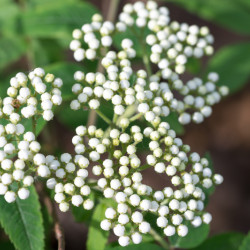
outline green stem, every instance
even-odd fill
[[[116,124],[120,124],[118,123],[122,120],[120,119],[127,118],[128,118],[135,114],[137,106],[135,105],[131,105],[127,107],[123,115],[121,116],[117,119]]]
[[[112,121],[107,117],[99,110],[95,110],[96,112],[107,124],[112,125]]]
[[[155,240],[156,241],[163,247],[163,249],[169,250],[170,248],[169,244],[153,229],[151,227],[150,233]]]
[[[128,120],[131,122],[132,122],[140,118],[143,114],[141,113],[139,113],[135,115]]]
[[[113,119],[113,124],[116,124],[118,117],[118,115],[116,114],[114,114]]]
[[[143,51],[143,60],[146,70],[148,74],[148,76],[151,76],[152,74],[152,72],[149,59],[145,51]]]

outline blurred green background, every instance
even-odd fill
[[[157,2],[170,8],[170,18],[181,22],[194,23],[200,26],[207,24],[215,38],[215,55],[202,61],[194,60],[188,65],[189,72],[202,77],[207,71],[217,71],[220,75],[219,85],[227,85],[230,89],[230,96],[221,103],[215,106],[213,115],[201,125],[192,124],[184,128],[172,116],[170,121],[185,142],[191,145],[193,150],[203,153],[210,150],[216,171],[222,173],[226,179],[224,185],[217,190],[211,200],[208,210],[213,214],[214,218],[211,228],[212,234],[228,231],[248,232],[250,222],[250,186],[249,182],[250,168],[250,87],[249,83],[250,69],[250,0],[170,0]],[[72,151],[72,147],[70,142],[73,128],[80,124],[86,124],[88,111],[69,112],[69,102],[73,97],[71,91],[73,73],[77,70],[90,71],[95,71],[96,63],[81,64],[75,63],[71,53],[68,48],[71,37],[72,29],[81,27],[85,23],[90,21],[91,16],[97,11],[101,12],[106,16],[110,0],[12,0],[0,0],[0,96],[4,97],[9,84],[9,79],[19,71],[27,72],[35,67],[44,67],[47,72],[54,73],[64,80],[63,95],[65,101],[63,106],[57,109],[54,121],[48,125],[40,137],[48,152],[53,151],[53,146],[59,151]],[[69,214],[60,215],[61,221],[64,227],[68,249],[84,249],[87,229],[82,224],[76,223]],[[148,172],[145,180],[156,186],[164,185],[165,179],[155,181]],[[125,3],[134,1],[121,0],[120,10]],[[8,249],[9,243],[5,245],[0,245],[0,249]],[[111,109],[105,105],[105,112],[109,115]],[[54,241],[47,243],[53,249]],[[98,121],[99,126],[103,126],[102,121]],[[7,240],[6,236],[2,235],[2,239]]]

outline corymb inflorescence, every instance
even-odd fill
[[[93,197],[96,192],[104,198],[113,200],[112,205],[106,209],[105,218],[99,226],[106,231],[112,230],[121,246],[126,246],[131,242],[138,244],[142,241],[143,235],[152,231],[152,226],[147,220],[147,214],[153,214],[156,224],[166,236],[176,235],[183,237],[187,236],[189,226],[198,227],[203,223],[209,224],[213,217],[205,209],[205,201],[208,189],[223,182],[223,177],[213,172],[207,159],[195,152],[178,137],[174,129],[165,120],[172,112],[176,113],[181,124],[187,124],[191,122],[200,123],[212,113],[212,106],[220,101],[222,97],[228,94],[227,86],[218,87],[219,75],[213,72],[209,73],[204,79],[196,77],[187,80],[183,78],[190,58],[199,58],[213,53],[213,38],[208,28],[171,21],[168,8],[159,6],[154,1],[140,2],[126,4],[115,23],[104,21],[100,14],[95,14],[91,22],[73,31],[73,39],[70,45],[76,61],[86,63],[93,61],[98,62],[98,70],[94,72],[76,71],[72,80],[72,91],[75,97],[70,104],[72,111],[82,109],[94,110],[109,126],[105,131],[93,125],[77,127],[72,140],[74,147],[74,154],[64,153],[58,156],[44,155],[37,138],[36,120],[41,119],[49,122],[54,116],[53,107],[62,104],[61,89],[63,81],[52,74],[47,74],[39,67],[27,75],[19,73],[10,80],[10,86],[7,91],[7,96],[0,102],[0,115],[3,121],[0,127],[0,193],[9,204],[18,198],[25,199],[29,197],[29,187],[37,180],[44,180],[47,187],[53,191],[54,199],[63,213],[69,210],[71,205],[89,210],[96,205]],[[167,175],[170,184],[159,191],[143,182],[143,171],[150,168],[158,174]],[[108,103],[112,107],[113,119],[108,118],[101,110],[102,103]],[[142,160],[138,151],[138,146],[142,143],[147,149]],[[127,33],[131,34],[121,39],[116,38]],[[94,178],[89,177],[90,173]]]

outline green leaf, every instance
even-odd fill
[[[216,235],[206,240],[203,244],[198,247],[193,249],[194,250],[210,250],[214,249],[223,250],[238,250],[244,238],[244,235],[240,233],[226,233],[222,234]]]
[[[90,250],[104,250],[107,242],[109,233],[107,231],[103,231],[100,227],[100,224],[103,219],[105,219],[105,211],[108,206],[104,203],[101,203],[97,205],[94,211],[91,222],[89,228],[88,236],[87,241],[87,249]]]
[[[81,207],[72,206],[71,211],[73,215],[76,222],[84,222],[86,224],[90,224],[92,218],[93,212],[93,210],[86,210]],[[91,193],[90,198],[92,200],[96,199],[95,198],[94,193]]]
[[[50,6],[61,5],[67,3],[76,3],[80,1],[78,0],[64,0],[63,2],[60,0],[52,0],[54,1],[48,0],[29,0],[27,1],[28,3],[28,7],[33,8],[47,8],[48,6],[52,7]]]
[[[163,248],[155,244],[151,243],[142,243],[138,245],[132,245],[126,246],[126,250],[163,250]],[[118,246],[116,247],[106,247],[105,250],[124,250],[124,247]]]
[[[44,250],[44,233],[43,226],[42,217],[40,209],[40,205],[37,194],[33,186],[30,190],[30,196],[27,200],[23,200],[17,199],[15,203],[9,204],[5,201],[3,197],[0,197],[0,222],[5,231],[8,235],[13,243],[16,249],[21,250]]]
[[[248,234],[244,239],[241,245],[240,246],[239,250],[250,250],[250,231]]]
[[[58,38],[66,40],[68,43],[72,38],[71,34],[74,28],[80,28],[85,23],[90,22],[92,15],[98,11],[91,4],[83,2],[75,3],[62,3],[62,0],[60,5],[50,5],[47,7],[38,8],[29,10],[23,14],[22,19],[23,23],[24,33],[29,36],[39,38]]]
[[[47,123],[48,122],[44,120],[43,117],[39,117],[36,122],[37,126],[36,124],[36,135],[38,136],[41,132]],[[32,119],[24,119],[22,123],[25,128],[25,131],[32,131]]]
[[[215,55],[210,61],[208,65],[208,71],[213,71],[217,72],[220,76],[219,85],[225,85],[229,87],[230,93],[234,93],[242,88],[249,78],[250,74],[250,43],[239,43],[241,44],[232,45],[225,47],[218,51]]]
[[[20,39],[15,38],[17,37],[2,37],[4,38],[0,38],[0,69],[2,69],[8,65],[9,64],[17,60],[25,53],[26,49],[26,44]]]
[[[250,9],[249,0],[236,0],[238,1],[230,0],[208,0],[210,1],[204,0],[193,0],[189,1],[183,0],[167,0],[179,5],[191,12],[203,18],[216,23],[224,27],[243,34],[250,34],[249,24],[250,22],[250,14],[249,16]]]
[[[72,213],[76,222],[84,222],[85,224],[89,224],[92,218],[93,212],[93,210],[86,210],[81,207],[77,207],[73,206],[71,210]]]
[[[82,109],[80,110],[75,111],[70,109],[69,103],[66,104],[68,105],[64,105],[60,107],[57,111],[56,115],[60,122],[67,126],[69,128],[75,130],[76,127],[81,125],[85,125],[87,124],[88,116],[89,112]]]
[[[43,220],[43,224],[45,239],[45,249],[48,250],[52,250],[50,246],[51,244],[51,239],[53,236],[52,232],[53,230],[53,219],[50,215],[46,206],[42,203],[41,204],[41,211]]]
[[[194,75],[198,75],[201,71],[201,67],[202,67],[200,59],[191,57],[190,58],[189,57],[186,65],[187,71]]]
[[[17,35],[16,32],[16,26],[17,16],[18,16],[20,12],[18,6],[14,1],[10,0],[0,0],[0,7],[1,5],[0,12],[0,29],[2,34]]]
[[[210,228],[209,225],[205,224],[203,224],[199,227],[198,228],[194,228],[190,223],[186,223],[188,227],[189,231],[186,237],[179,237],[179,236],[175,234],[174,236],[170,237],[169,238],[171,245],[175,247],[184,248],[192,248],[200,245],[207,237],[209,233]]]
[[[64,52],[63,48],[60,44],[56,39],[32,39],[30,42],[29,47],[33,52],[33,60],[35,65],[41,67],[45,67],[46,65],[53,64],[60,61],[64,61],[65,52]]]

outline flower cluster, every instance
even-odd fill
[[[84,73],[79,71],[75,73],[74,78],[78,83],[74,84],[72,88],[73,93],[77,95],[77,99],[71,102],[71,108],[74,110],[80,109],[82,107],[88,107],[95,110],[99,109],[102,100],[110,101],[114,107],[114,113],[119,116],[123,115],[125,111],[125,106],[133,105],[136,101],[135,91],[131,83],[131,79],[133,76],[133,71],[131,67],[131,63],[128,59],[134,56],[129,54],[127,47],[125,50],[118,53],[110,50],[102,60],[102,64],[106,71],[106,77],[102,72],[94,73],[90,72],[85,75]],[[146,78],[146,72],[142,70],[138,73]]]
[[[61,93],[60,89],[63,84],[61,78],[56,78],[51,74],[46,74],[42,68],[36,68],[34,71],[30,72],[28,76],[20,72],[10,80],[10,86],[7,91],[7,96],[0,103],[0,114],[2,123],[0,126],[0,161],[1,165],[0,174],[0,194],[3,195],[7,202],[14,202],[17,195],[21,199],[26,199],[29,195],[28,187],[32,185],[34,181],[36,169],[34,163],[41,148],[40,144],[36,140],[35,131],[27,131],[28,118],[32,118],[35,126],[36,120],[40,117],[47,121],[51,120],[54,115],[52,109],[54,105],[60,105],[62,101]]]
[[[112,36],[115,30],[114,23],[107,21],[103,22],[102,16],[96,13],[92,18],[92,22],[89,24],[84,24],[81,29],[75,29],[73,32],[73,36],[74,40],[72,40],[70,44],[70,48],[74,53],[74,59],[77,61],[83,61],[85,58],[89,60],[93,60],[99,58],[102,54],[103,50],[110,47],[113,41]],[[88,49],[83,49],[86,48]]]
[[[8,123],[6,126],[0,125],[0,132],[1,135],[0,140],[0,160],[1,164],[0,175],[0,195],[4,195],[5,200],[10,203],[15,201],[17,194],[20,199],[24,199],[28,198],[29,194],[28,187],[32,185],[34,181],[34,173],[35,171],[32,165],[32,161],[35,154],[39,151],[41,147],[39,143],[35,140],[35,136],[32,132],[28,132],[24,133],[24,126],[21,124],[16,124]],[[16,159],[12,157],[16,155]]]
[[[85,106],[95,110],[99,109],[102,100],[111,101],[114,106],[114,111],[116,115],[120,116],[124,114],[126,106],[136,104],[138,107],[138,112],[145,116],[147,121],[152,122],[155,118],[169,115],[170,111],[178,113],[178,119],[181,124],[187,124],[191,122],[200,123],[207,117],[211,115],[212,111],[211,106],[219,102],[222,96],[228,95],[228,88],[225,86],[219,87],[215,86],[219,79],[219,75],[213,72],[209,73],[205,81],[196,77],[184,83],[180,76],[186,69],[185,65],[188,63],[188,58],[192,57],[199,58],[203,56],[212,54],[213,50],[212,46],[213,38],[207,27],[199,27],[195,25],[191,26],[170,21],[169,12],[166,7],[158,7],[154,1],[149,1],[145,4],[139,1],[134,4],[125,4],[123,11],[119,16],[119,21],[109,29],[109,34],[111,38],[115,33],[123,32],[130,29],[141,44],[144,44],[143,58],[147,69],[147,73],[143,70],[133,73],[132,60],[138,53],[134,48],[134,44],[132,40],[128,38],[122,40],[121,45],[122,50],[118,52],[101,50],[100,55],[102,56],[100,59],[105,72],[90,73],[76,72],[75,79],[77,82],[72,89],[77,96],[76,100],[72,101],[71,108],[75,110]],[[87,35],[94,36],[94,31],[101,34],[104,26],[112,26],[107,24],[98,16],[100,21],[98,30],[95,21],[82,27],[84,34],[83,41]],[[150,68],[150,62],[156,64],[158,71],[152,74],[148,68]],[[91,46],[89,41],[85,46]],[[76,32],[81,32],[74,30],[73,37]],[[150,55],[148,52],[147,45],[150,50]],[[93,20],[97,19],[95,14]]]
[[[63,81],[51,74],[45,74],[44,69],[38,68],[28,74],[18,73],[11,81],[7,92],[8,96],[0,102],[0,116],[7,123],[0,125],[0,194],[4,195],[6,202],[14,202],[17,196],[21,199],[26,199],[29,195],[28,187],[32,185],[35,178],[44,179],[48,188],[54,191],[54,199],[59,205],[60,210],[64,212],[69,210],[71,204],[88,210],[94,207],[93,193],[101,192],[104,198],[113,200],[114,204],[105,211],[105,218],[100,225],[103,230],[113,230],[121,246],[127,246],[131,241],[139,245],[143,236],[151,231],[151,226],[145,218],[149,213],[154,215],[157,224],[166,236],[176,235],[183,237],[188,233],[188,223],[197,228],[203,223],[210,223],[212,216],[205,211],[204,201],[207,195],[206,190],[223,182],[223,176],[213,173],[206,158],[202,158],[179,139],[175,132],[163,118],[176,111],[180,123],[187,124],[192,120],[198,124],[212,113],[212,106],[228,93],[228,88],[215,86],[220,77],[215,73],[209,73],[206,80],[194,78],[185,83],[181,78],[190,57],[199,58],[204,55],[210,55],[213,51],[212,45],[213,39],[206,27],[199,28],[195,25],[180,24],[171,21],[167,7],[158,7],[154,1],[149,1],[145,4],[140,2],[125,5],[117,23],[106,21],[98,14],[94,15],[90,24],[84,24],[81,29],[73,30],[73,41],[69,44],[76,61],[91,60],[99,60],[98,72],[75,72],[72,90],[76,97],[70,104],[72,111],[82,108],[93,109],[110,127],[105,131],[92,125],[88,127],[80,126],[76,128],[76,135],[71,139],[75,149],[75,154],[64,153],[58,157],[43,154],[40,145],[36,140],[36,121],[39,117],[49,122],[53,117],[53,106],[62,104],[61,86]],[[134,65],[134,58],[140,55],[132,39],[127,38],[122,40],[118,51],[110,50],[115,34],[131,30],[142,47],[144,68],[140,69]],[[161,190],[157,190],[143,182],[143,170],[150,167],[158,174],[166,174],[169,178],[169,184]],[[99,109],[104,102],[110,102],[113,108],[113,119],[109,120]],[[145,164],[137,151],[138,144],[147,145],[148,150],[145,154]],[[33,132],[24,127],[28,119],[32,120]],[[143,121],[143,126],[137,126],[132,123],[141,117]],[[89,173],[95,175],[94,179],[89,179]],[[152,72],[152,65],[156,71]]]
[[[183,82],[176,73],[172,74],[171,78],[166,81],[161,81],[160,77],[154,75],[150,77],[150,81],[148,89],[142,88],[143,87],[137,88],[137,92],[136,97],[140,104],[138,106],[138,112],[143,113],[147,121],[152,122],[157,117],[166,116],[170,115],[170,111],[178,113],[178,119],[181,124],[187,124],[191,122],[199,123],[203,122],[205,118],[210,116],[212,112],[211,106],[219,102],[223,96],[228,95],[228,88],[224,86],[220,87],[215,86],[219,78],[217,73],[211,72],[208,76],[208,80],[203,83],[202,79],[196,77],[185,84]],[[178,93],[178,98],[174,96],[177,91]]]
[[[28,76],[23,73],[18,73],[15,77],[11,78],[10,82],[10,86],[7,91],[8,97],[4,98],[2,108],[1,117],[9,119],[12,123],[16,124],[23,118],[29,118],[34,117],[37,115],[42,115],[44,120],[48,121],[52,119],[54,115],[52,109],[54,105],[60,105],[62,101],[61,93],[60,88],[62,87],[63,83],[61,79],[56,77],[52,74],[46,74],[45,76],[45,71],[41,68],[36,68],[34,71],[30,72]]]
[[[211,45],[214,40],[207,27],[199,27],[195,25],[190,26],[185,23],[180,24],[175,21],[171,22],[168,9],[165,7],[158,8],[157,3],[153,1],[149,1],[145,4],[139,1],[134,4],[126,4],[123,9],[123,11],[119,16],[119,22],[117,23],[117,27],[123,27],[122,32],[127,28],[133,27],[138,28],[143,31],[147,30],[151,32],[145,37],[146,44],[147,44],[151,47],[150,61],[158,66],[164,79],[168,79],[172,71],[181,74],[185,72],[185,65],[190,57],[200,58],[205,54],[210,56],[213,52],[213,48]],[[132,30],[136,33],[135,29]]]

